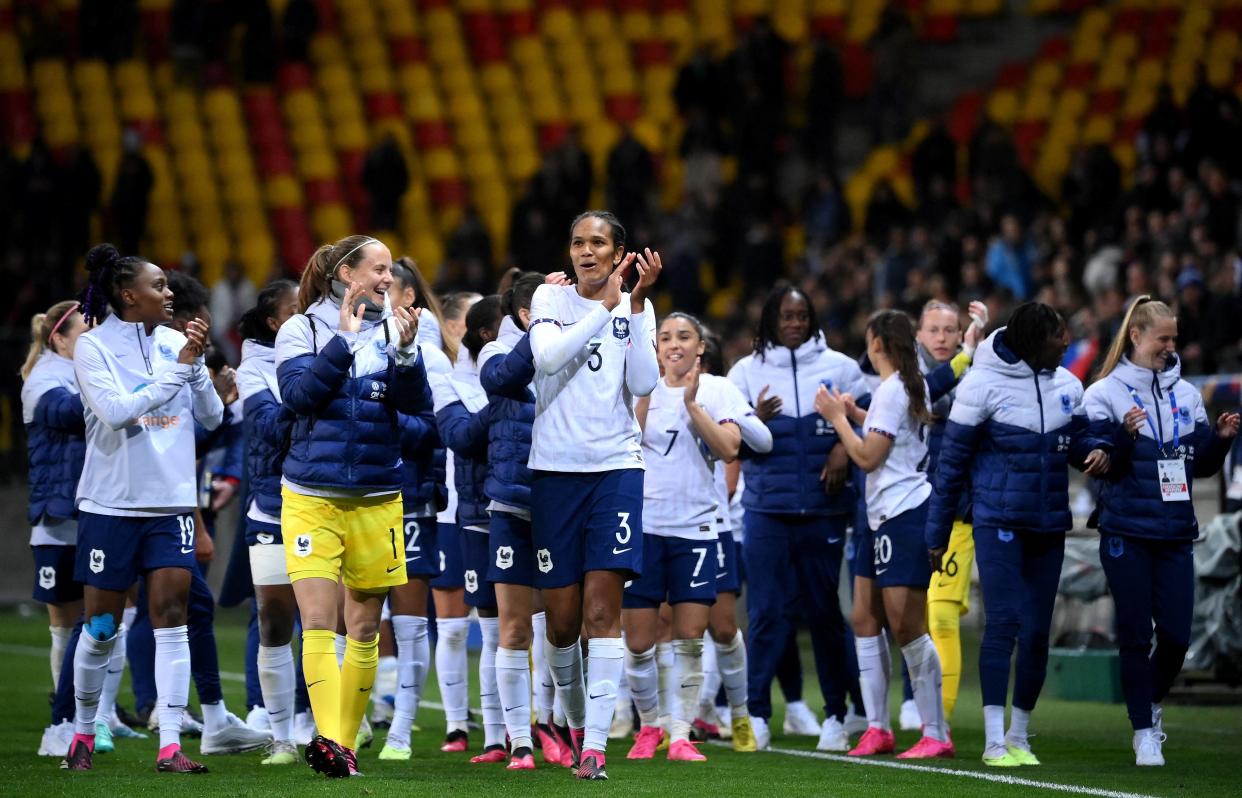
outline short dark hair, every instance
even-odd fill
[[[172,302],[174,318],[192,316],[200,310],[209,306],[210,294],[204,285],[195,278],[184,272],[173,271],[168,274],[168,285],[173,294]]]
[[[470,307],[466,314],[466,331],[463,337],[462,341],[470,354],[472,360],[477,362],[478,356],[486,342],[482,336],[482,330],[499,324],[502,313],[501,308],[501,296],[493,294],[483,298]]]
[[[814,305],[810,297],[792,284],[779,284],[772,289],[764,303],[757,331],[753,343],[753,352],[762,359],[767,346],[779,345],[779,334],[778,327],[780,307],[785,297],[791,294],[798,294],[806,303],[808,314],[808,340],[821,333],[821,328]]]
[[[1030,364],[1039,355],[1041,350],[1052,337],[1059,334],[1065,327],[1065,321],[1055,309],[1043,303],[1031,301],[1021,304],[1011,314],[1005,332],[1005,342],[1013,353],[1020,359]]]

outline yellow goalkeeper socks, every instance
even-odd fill
[[[351,637],[347,639],[347,645],[340,679],[339,720],[342,737],[336,740],[350,749],[355,748],[355,739],[367,707],[377,670],[379,658],[379,638],[378,633],[370,642],[359,642]]]
[[[335,652],[335,632],[330,630],[304,630],[302,637],[302,662],[314,719],[319,733],[328,738],[344,744],[339,735],[342,679]],[[348,742],[352,746],[352,736]]]

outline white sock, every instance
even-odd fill
[[[199,703],[203,718],[204,734],[217,732],[223,729],[227,723],[227,711],[224,700],[213,703]]]
[[[122,624],[127,628],[132,628],[137,615],[138,608],[135,606],[127,606],[122,613]]]
[[[260,645],[258,649],[257,662],[258,676],[273,738],[276,742],[287,742],[293,739],[293,713],[296,682],[295,667],[291,644],[269,647]]]
[[[586,721],[586,697],[581,650],[580,644],[576,641],[564,648],[549,644],[547,649],[549,666],[553,674],[557,699],[565,716],[566,725],[574,729],[584,728]]]
[[[702,665],[704,680],[698,699],[698,708],[697,713],[699,717],[711,717],[711,711],[714,707],[716,695],[719,691],[722,682],[720,677],[716,651],[717,647],[711,637],[709,632],[704,632],[704,644],[702,659]]]
[[[112,726],[115,713],[115,706],[126,664],[127,642],[127,628],[123,623],[118,630],[103,685],[97,717],[97,721],[102,721]]]
[[[748,676],[747,653],[742,633],[739,629],[730,643],[725,645],[715,644],[719,673],[725,689],[727,700],[734,716],[748,715],[748,689],[747,680]]]
[[[985,705],[984,709],[985,731],[985,746],[989,748],[996,746],[1004,747],[1004,724],[1005,706]]]
[[[659,684],[658,703],[659,725],[667,731],[670,723],[676,701],[676,689],[673,684],[672,671],[674,659],[671,641],[656,644],[656,660],[658,672]]]
[[[188,704],[190,673],[190,655],[187,626],[182,626],[154,630],[156,648],[155,657],[155,679],[157,691],[157,708],[159,715],[159,726],[160,748],[179,743],[184,712]],[[203,705],[204,718],[206,722],[208,705]]]
[[[553,719],[553,724],[560,727],[566,727],[568,722],[565,715],[559,693],[555,689],[555,682],[554,684]],[[548,670],[551,671],[551,665]]]
[[[485,737],[484,748],[503,745],[505,732],[504,718],[499,696],[495,663],[499,637],[499,618],[479,618],[482,635],[482,646],[479,663],[480,699]]]
[[[384,655],[379,658],[375,680],[372,693],[373,700],[379,700],[385,698],[394,698],[397,692],[398,676],[398,657],[394,655]]]
[[[616,703],[617,686],[623,674],[625,648],[621,637],[613,638],[593,638],[588,642],[586,723],[582,749],[605,752]]]
[[[1030,716],[1031,712],[1019,709],[1016,706],[1011,708],[1011,714],[1009,730],[1005,736],[1009,740],[1023,744],[1027,744]]]
[[[75,733],[94,736],[96,716],[107,668],[115,642],[115,636],[106,640],[96,640],[85,628],[81,633],[74,659],[75,713]]]
[[[436,619],[438,637],[435,652],[435,668],[446,719],[447,731],[466,731],[468,707],[467,652],[466,648],[470,619],[464,618]]]
[[[923,735],[942,742],[946,741],[945,734],[944,708],[941,687],[941,667],[938,655],[930,635],[926,633],[915,640],[902,647],[902,654],[909,672],[915,701],[918,708],[923,727]]]
[[[881,651],[887,651],[887,638],[883,634],[869,637],[856,636],[855,641],[859,672],[859,682],[870,727],[888,730],[890,722],[887,701],[889,674],[888,664]]]
[[[703,651],[703,641],[701,637],[693,639],[681,639],[673,641],[674,663],[672,674],[672,681],[677,699],[674,707],[671,734],[671,741],[688,740],[692,724],[696,714],[699,694],[703,681],[702,661]]]
[[[532,680],[534,687],[534,700],[537,723],[546,724],[552,723],[555,694],[555,686],[548,663],[546,631],[546,615],[543,611],[532,614],[532,644],[530,649],[532,665]]]
[[[396,748],[408,748],[410,743],[410,731],[417,714],[422,692],[430,665],[430,652],[427,634],[427,617],[395,614],[391,619],[398,651],[397,686],[395,694],[394,711],[387,739],[388,744]]]
[[[625,662],[629,659],[628,646],[625,657],[623,658],[622,673],[618,682],[616,706],[614,714],[621,713],[628,717],[632,717],[632,700]],[[623,644],[625,640],[625,636],[623,632],[622,637]]]
[[[533,749],[530,721],[531,715],[530,703],[531,689],[528,651],[498,647],[495,656],[495,673],[505,726],[509,736],[512,752],[522,748]]]
[[[654,726],[658,721],[659,710],[658,701],[658,676],[654,647],[638,653],[626,650],[625,674],[631,696],[637,709],[641,726]]]
[[[347,635],[343,634],[337,633],[334,641],[336,657],[338,662],[338,668],[343,666],[345,656],[347,647]]]
[[[57,689],[64,656],[73,631],[72,627],[63,627],[49,626],[51,641],[49,656],[53,690]]]

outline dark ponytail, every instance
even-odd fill
[[[700,358],[701,372],[718,376],[725,376],[725,371],[723,350],[719,336],[710,329],[702,327],[702,338],[704,345],[704,350]]]
[[[575,217],[570,226],[570,238],[573,238],[573,231],[580,222],[587,218],[597,218],[609,225],[613,246],[619,250],[625,247],[627,234],[625,229],[616,215],[609,211],[601,210],[588,210]]]
[[[87,324],[102,322],[107,315],[109,306],[119,315],[124,310],[120,297],[120,291],[132,282],[144,260],[134,256],[122,257],[113,245],[105,243],[94,246],[86,255],[86,269],[89,274],[88,284],[81,297],[81,311]]]
[[[484,297],[474,304],[466,314],[466,331],[462,340],[468,351],[473,361],[477,362],[479,354],[488,340],[483,337],[483,330],[491,330],[495,333],[495,328],[499,325],[501,317],[501,297],[495,294]]]
[[[238,324],[239,333],[244,340],[254,340],[269,344],[274,343],[277,334],[266,322],[276,316],[278,305],[288,291],[298,291],[298,284],[288,279],[278,279],[269,284],[258,294],[256,305],[243,314]]]
[[[905,312],[894,310],[886,310],[875,313],[868,322],[867,329],[881,344],[883,350],[902,382],[909,400],[909,416],[919,424],[931,424],[935,418],[927,407],[928,399],[926,388],[915,344],[915,331],[913,321]]]
[[[362,235],[350,235],[332,244],[323,244],[311,255],[301,275],[299,287],[298,312],[304,313],[312,304],[331,294],[331,283],[341,266],[354,266],[363,260],[366,247],[373,243],[382,243],[373,237]]]
[[[545,283],[545,276],[536,272],[519,272],[514,275],[508,290],[503,293],[501,303],[502,312],[510,317],[519,329],[525,329],[518,314],[520,310],[530,308],[533,296],[537,289]]]

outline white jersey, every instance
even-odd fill
[[[210,430],[220,425],[225,410],[200,356],[193,365],[179,364],[177,358],[187,338],[169,327],[154,327],[148,336],[141,324],[124,322],[112,314],[103,323],[80,336],[74,350],[74,369],[83,396],[87,443],[85,462],[76,497],[79,510],[106,515],[151,517],[183,513],[197,507],[195,420]]]
[[[700,540],[711,540],[716,538],[716,517],[719,498],[715,481],[716,459],[694,429],[684,401],[685,387],[671,387],[662,378],[652,393],[642,438],[643,457],[647,470],[644,483],[643,522],[645,534]],[[702,374],[696,399],[714,421],[738,423],[738,419],[750,410],[735,389],[726,391],[727,379]]]
[[[873,392],[870,407],[863,425],[864,435],[874,431],[893,439],[893,445],[884,463],[877,469],[867,475],[865,496],[869,526],[875,531],[884,522],[919,506],[930,497],[931,487],[926,474],[928,455],[926,426],[913,420],[909,412],[909,398],[899,375],[894,373],[880,383]]]
[[[655,354],[655,314],[649,300],[641,314],[629,315],[630,295],[623,294],[620,302],[610,313],[601,302],[582,298],[573,286],[539,286],[532,298],[530,334],[536,370],[534,384],[537,400],[529,467],[535,470],[587,473],[644,467],[640,444],[641,432],[633,410],[634,398],[650,394],[660,376]]]

